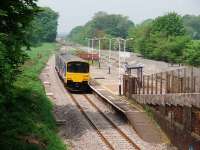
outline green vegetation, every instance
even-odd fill
[[[170,13],[166,15],[155,19],[150,22],[144,23],[135,27],[134,31],[130,32],[129,36],[134,38],[135,39],[135,43],[134,43],[136,51],[140,52],[145,57],[158,60],[163,60],[169,62],[173,62],[177,63],[181,61],[183,55],[183,51],[187,48],[187,44],[190,40],[186,35],[185,29],[183,25],[183,22],[181,16],[180,16],[175,13]]]
[[[49,101],[45,94],[43,86],[38,77],[42,69],[45,65],[49,57],[54,51],[57,47],[56,44],[50,44],[46,43],[39,47],[31,49],[32,50],[27,53],[30,58],[22,67],[22,73],[18,76],[17,80],[14,84],[15,90],[13,91],[14,97],[8,108],[0,104],[0,111],[1,115],[0,122],[0,146],[2,150],[38,150],[42,149],[53,150],[62,150],[66,149],[64,145],[61,141],[56,135],[56,131],[55,122],[53,118],[52,112],[52,105]]]
[[[121,15],[108,14],[104,12],[99,12],[95,14],[92,20],[87,23],[85,24],[87,25],[75,27],[71,32],[67,38],[67,39],[72,41],[78,43],[82,44],[87,45],[87,41],[86,38],[101,37],[122,37],[124,38],[128,36],[128,30],[132,27],[134,27],[134,23],[132,21],[128,20],[128,17],[125,17]],[[102,43],[102,47],[108,47],[108,43],[104,43],[109,41],[103,41]]]
[[[135,39],[133,45],[134,50],[142,54],[144,57],[152,59],[161,60],[168,62],[175,63],[185,63],[191,65],[198,66],[200,65],[199,50],[200,43],[196,41],[196,42],[192,41],[191,37],[188,35],[184,25],[183,18],[177,14],[175,13],[169,13],[169,14],[159,17],[153,20],[146,21],[139,25],[138,25],[133,29],[129,32],[129,37],[133,37]]]
[[[11,0],[3,0],[0,6],[0,66],[0,103],[5,103],[3,104],[9,106],[9,102],[13,99],[12,94],[13,84],[17,76],[20,72],[20,67],[24,62],[27,58],[26,51],[22,48],[26,46],[29,50],[31,44],[38,44],[42,42],[51,42],[55,40],[57,27],[57,22],[58,14],[48,8],[39,8],[36,4],[36,0],[18,0],[14,2]]]
[[[45,44],[40,47],[31,49],[31,51],[27,51],[26,49],[30,49],[30,45],[34,44],[38,44],[41,42],[47,41],[51,42],[55,40],[57,24],[57,17],[59,16],[48,8],[39,8],[36,4],[36,0],[2,0],[0,7],[0,111],[1,115],[0,122],[0,146],[2,150],[37,150],[41,149],[56,150],[64,150],[65,146],[56,135],[55,129],[55,122],[51,112],[52,106],[48,99],[44,94],[44,90],[38,78],[38,76],[49,56],[56,48],[55,44]]]
[[[17,74],[19,74],[19,68],[24,62],[26,58],[25,52],[26,51],[22,50],[22,47],[27,45],[25,40],[26,38],[26,29],[31,21],[32,21],[34,15],[38,12],[38,8],[35,0],[18,0],[14,2],[11,0],[3,0],[2,2],[1,0],[0,11],[0,65],[0,104],[4,103],[8,107],[13,98],[12,97],[13,82],[15,81]]]
[[[200,40],[200,14],[199,16],[191,15],[187,15],[183,16],[183,22],[186,29],[187,34],[190,35],[191,38],[195,40]]]
[[[163,16],[158,17],[154,19],[148,19],[141,23],[135,26],[128,18],[120,15],[110,15],[104,12],[99,12],[95,14],[92,20],[85,25],[76,27],[72,30],[67,39],[80,44],[87,45],[87,41],[86,38],[103,37],[112,37],[133,38],[135,42],[127,42],[127,50],[129,50],[140,53],[146,58],[165,61],[172,63],[183,63],[196,66],[200,66],[200,42],[196,40],[200,39],[200,16],[187,15],[183,16],[183,17],[175,13],[169,13]],[[108,48],[108,40],[104,40],[101,44],[101,48]],[[94,46],[98,44],[95,41]]]
[[[187,46],[187,48],[183,55],[183,60],[186,60],[184,61],[187,65],[188,64],[195,66],[200,66],[200,41],[194,40],[190,42]]]
[[[40,8],[40,10],[34,17],[33,21],[32,21],[27,29],[27,38],[26,38],[31,45],[35,45],[39,44],[43,42],[54,42],[56,38],[57,32],[58,17],[58,13],[49,8],[45,7],[46,8]]]

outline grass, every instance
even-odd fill
[[[52,105],[49,100],[45,95],[45,92],[41,82],[38,77],[41,71],[45,65],[50,55],[54,52],[57,47],[55,43],[45,43],[39,47],[32,48],[32,50],[27,52],[30,59],[26,61],[26,62],[22,68],[22,72],[15,83],[14,95],[14,99],[12,103],[9,107],[9,109],[5,109],[2,105],[0,111],[1,116],[0,119],[0,144],[1,150],[65,150],[66,147],[56,133],[56,127],[52,112]]]

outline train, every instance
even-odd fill
[[[70,54],[67,54],[65,51],[64,53],[60,53],[56,54],[55,59],[55,68],[59,76],[62,80],[66,87],[67,88],[72,91],[82,91],[89,90],[89,85],[88,85],[90,78],[90,66],[88,62],[80,58]]]

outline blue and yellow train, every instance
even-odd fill
[[[88,84],[90,78],[90,74],[89,73],[90,67],[88,62],[76,56],[65,53],[60,53],[56,55],[55,60],[55,67],[58,74],[63,81],[67,88],[71,90],[76,91],[88,90],[89,87]]]

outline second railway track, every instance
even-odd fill
[[[118,149],[122,150],[124,149],[129,150],[127,149],[134,150],[140,150],[140,149],[135,142],[120,129],[104,112],[100,110],[90,97],[87,96],[87,94],[73,94],[69,92],[68,93],[71,98],[84,116],[88,121],[92,127],[96,130],[97,134],[98,134],[109,149],[114,149],[112,150]]]

